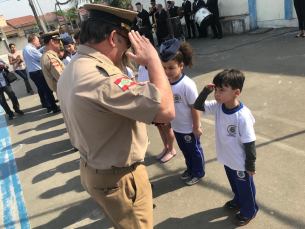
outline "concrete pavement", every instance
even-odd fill
[[[195,81],[199,91],[212,80],[216,73],[225,68],[236,68],[242,70],[247,77],[240,99],[252,112],[256,120],[255,128],[257,137],[257,174],[255,178],[257,193],[257,200],[260,210],[257,216],[246,228],[305,228],[305,222],[303,215],[305,204],[304,166],[305,160],[304,140],[305,128],[304,114],[305,110],[305,100],[303,95],[305,79],[304,63],[305,57],[305,40],[301,38],[295,39],[295,28],[271,30],[266,34],[226,36],[221,40],[200,39],[190,40],[196,54],[195,65],[192,69],[186,69],[185,73]],[[61,114],[47,114],[45,109],[41,108],[38,95],[27,95],[23,82],[19,81],[11,85],[19,98],[19,103],[26,114],[7,122],[9,132],[29,220],[32,228],[112,228],[109,223],[81,186],[78,167],[79,155],[74,152],[68,137]],[[151,142],[148,148],[145,161],[150,179],[154,187],[154,202],[157,206],[154,211],[154,223],[156,229],[181,228],[236,228],[232,221],[236,213],[225,211],[222,207],[224,203],[233,197],[223,166],[216,159],[213,117],[201,117],[203,134],[201,138],[202,146],[205,154],[206,176],[200,183],[191,187],[185,185],[179,176],[185,169],[184,157],[176,144],[178,155],[166,164],[159,164],[154,158],[162,149],[162,142],[155,126],[148,126],[148,134]],[[0,229],[4,225],[0,218]],[[213,94],[208,98],[213,100]]]

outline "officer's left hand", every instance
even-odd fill
[[[256,174],[256,171],[247,171],[249,170],[245,171],[248,173],[249,177],[250,177]]]
[[[196,138],[200,137],[202,135],[202,131],[201,128],[193,128],[193,133],[195,137]]]

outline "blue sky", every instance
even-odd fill
[[[21,1],[13,0],[0,0],[0,15],[4,15],[4,17],[6,20],[10,19],[24,16],[29,15],[33,15],[33,13],[30,6],[29,5],[29,1],[27,0],[19,0]],[[44,15],[46,13],[55,11],[55,0],[38,0]],[[37,12],[38,10],[38,15],[41,15],[40,9],[37,4],[37,0],[33,0],[36,7]],[[71,7],[73,6],[68,4],[66,5],[61,6],[63,10]],[[59,2],[64,2],[67,0],[59,0]]]

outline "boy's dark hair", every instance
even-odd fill
[[[87,42],[90,44],[97,44],[107,39],[111,33],[111,32],[115,30],[119,32],[120,32],[120,28],[116,26],[109,23],[105,23],[95,19],[89,19],[82,22],[81,27],[80,39],[80,43],[83,44]]]
[[[189,68],[190,68],[193,66],[194,60],[194,53],[192,48],[190,44],[186,42],[182,42],[181,41],[180,46],[179,50],[176,53],[171,59],[173,61],[177,62],[179,66],[182,62],[184,63],[184,67]]]
[[[245,79],[245,77],[241,71],[233,69],[225,69],[225,70],[219,73],[214,77],[213,82],[216,86],[222,88],[223,86],[227,87],[229,86],[234,90],[239,89],[241,92],[242,90]]]
[[[12,45],[13,46],[14,45],[15,47],[15,44],[11,43],[10,42],[9,47],[10,49]]]

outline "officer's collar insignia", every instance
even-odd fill
[[[124,23],[121,23],[121,27],[124,28],[129,31],[131,30],[131,27],[128,25]]]
[[[118,79],[117,79],[114,83],[118,85],[123,91],[125,91],[130,87],[134,85],[136,85],[136,83],[127,77],[122,77]]]

